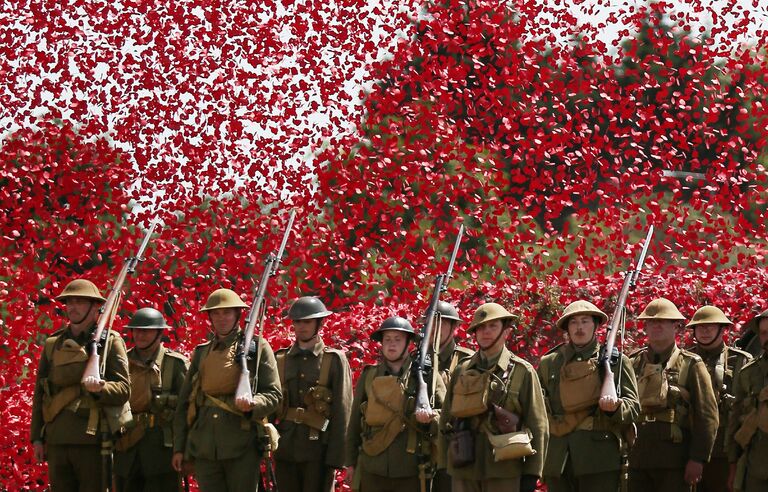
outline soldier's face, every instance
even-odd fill
[[[663,348],[667,347],[675,342],[675,332],[680,321],[672,320],[650,319],[645,321],[645,331],[648,338],[648,342],[653,345]]]
[[[705,346],[713,345],[718,346],[722,341],[722,330],[720,325],[715,323],[707,323],[694,326],[694,335],[698,344]]]
[[[315,334],[315,330],[317,325],[319,321],[316,319],[310,319],[306,320],[293,320],[292,323],[296,339],[302,341],[307,341],[313,339]]]
[[[578,347],[584,346],[591,342],[596,328],[594,318],[590,315],[575,315],[568,318],[567,331],[570,339],[573,344]]]
[[[215,309],[209,312],[212,325],[216,334],[220,336],[226,336],[232,331],[238,318],[239,310],[236,308],[222,308],[220,309]]]
[[[442,322],[441,333],[440,346],[444,345],[453,337],[455,329],[457,322],[452,320],[443,320]]]
[[[75,325],[84,325],[89,324],[97,319],[99,314],[99,309],[91,299],[83,297],[79,297],[74,297],[66,298],[65,303],[66,315],[70,322]]]
[[[406,345],[408,341],[408,337],[405,333],[397,331],[387,331],[383,333],[381,345],[382,345],[382,353],[386,359],[393,362],[399,360],[404,353]]]
[[[765,348],[768,341],[768,318],[763,318],[759,320],[758,329],[758,334],[761,346]]]
[[[146,350],[152,347],[155,343],[160,344],[160,337],[159,335],[162,330],[156,329],[133,329],[132,334],[133,340],[136,347],[142,350]]]
[[[503,320],[493,320],[491,321],[482,323],[476,327],[475,338],[478,345],[482,350],[492,352],[505,342],[505,337],[499,337],[504,327]]]

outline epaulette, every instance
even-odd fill
[[[323,349],[325,353],[331,353],[335,355],[340,358],[346,358],[346,354],[343,350],[326,346]]]
[[[212,340],[209,340],[207,341],[197,345],[195,348],[195,350],[202,349],[212,344]]]
[[[470,356],[474,355],[475,351],[469,348],[457,345],[456,345],[454,349],[454,352],[459,352],[466,355],[472,357]]]
[[[522,358],[514,354],[511,354],[511,358],[514,362],[530,369],[533,370],[533,365],[529,362]]]
[[[166,349],[165,355],[182,361],[182,362],[186,363],[188,362],[188,358],[183,354],[179,352],[170,349]]]
[[[738,348],[729,345],[728,350],[729,352],[742,357],[747,361],[751,361],[753,358],[752,354],[748,352]]]
[[[647,347],[642,347],[637,349],[629,354],[628,355],[629,358],[632,359],[636,358],[640,356],[647,351]]]
[[[275,355],[279,354],[286,353],[289,351],[292,346],[293,345],[289,345],[289,346],[277,349],[274,352]]]
[[[680,349],[682,357],[683,356],[688,357],[693,359],[695,364],[695,362],[703,362],[703,359],[697,354],[688,350],[684,349]]]
[[[556,352],[567,343],[563,342],[562,343],[558,344],[543,354],[544,356],[552,354]]]
[[[61,328],[48,335],[47,334],[46,338],[52,337],[56,337],[62,334],[66,329],[67,328]]]
[[[761,355],[749,361],[742,366],[741,370],[742,372],[753,366],[756,366],[764,356],[765,358],[766,356],[764,351]]]

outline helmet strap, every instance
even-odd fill
[[[300,339],[301,344],[302,343],[307,343],[313,340],[314,339],[319,338],[318,335],[319,330],[321,326],[323,320],[324,319],[320,318],[315,320],[316,321],[315,328],[313,334],[309,338],[305,339]]]
[[[83,323],[90,315],[92,310],[95,303],[93,300],[89,300],[89,307],[85,314],[84,314],[80,320],[76,321],[70,319],[70,323],[75,325],[79,325]]]
[[[139,346],[136,342],[134,336],[134,343],[137,348],[142,351],[146,350],[154,345],[162,335],[163,330],[157,328],[155,337],[153,339],[150,343],[143,347]]]
[[[696,332],[694,328],[694,338],[697,343],[701,346],[706,348],[713,347],[719,340],[724,328],[722,324],[718,324],[718,330],[714,338],[710,343],[706,344],[702,343],[696,336]]]
[[[502,324],[502,329],[497,337],[486,347],[481,346],[478,341],[478,346],[480,346],[481,350],[487,351],[488,350],[492,347],[496,345],[496,343],[500,340],[502,336],[504,336],[505,332],[509,327],[509,321],[505,321],[503,325]]]

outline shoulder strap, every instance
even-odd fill
[[[280,384],[281,384],[281,388],[285,388],[286,379],[285,368],[286,363],[285,359],[286,355],[286,351],[278,351],[275,357],[276,357],[277,366]]]
[[[161,373],[161,393],[170,393],[172,389],[173,381],[174,368],[172,360],[174,358],[167,355],[168,350],[164,347],[160,348],[163,353],[160,363]]]
[[[680,369],[678,376],[678,386],[684,387],[686,386],[688,374],[692,360],[690,357],[685,357],[680,355],[681,362]]]
[[[325,356],[328,353],[333,353],[332,351],[325,349],[320,353],[320,372],[318,380],[318,385],[323,387],[327,387],[329,382],[331,365],[332,361],[332,357]]]
[[[365,379],[364,381],[366,394],[370,397],[372,393],[372,389],[373,381],[376,376],[376,370],[375,366],[368,366],[369,368],[365,374]]]
[[[47,338],[45,342],[44,352],[47,360],[51,360],[55,346],[56,342],[58,341],[59,337],[58,335],[54,335]]]

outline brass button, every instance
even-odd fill
[[[304,373],[300,373],[299,376],[300,378],[304,378],[305,377]]]
[[[219,415],[218,413],[214,413],[213,416],[214,419],[216,419],[220,416]]]

